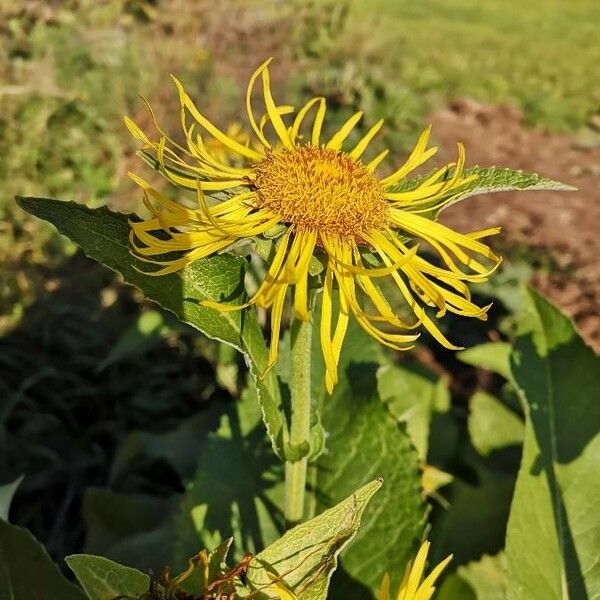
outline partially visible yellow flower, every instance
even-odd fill
[[[294,107],[276,104],[271,94],[268,60],[253,73],[247,89],[246,106],[253,139],[243,143],[222,132],[197,109],[179,81],[175,79],[181,105],[181,124],[185,140],[182,146],[160,131],[160,139],[152,140],[132,121],[126,117],[127,126],[172,183],[197,194],[197,205],[192,208],[167,198],[139,177],[132,176],[142,189],[152,218],[131,222],[131,245],[136,256],[157,267],[153,275],[172,273],[192,262],[224,250],[240,239],[258,237],[278,226],[284,227],[262,283],[246,304],[233,306],[207,301],[203,303],[219,311],[237,310],[253,303],[271,312],[270,367],[276,362],[284,305],[291,291],[293,317],[304,321],[311,318],[309,299],[309,266],[315,254],[325,263],[321,309],[320,340],[326,368],[325,384],[330,394],[338,379],[338,361],[351,314],[365,331],[386,346],[399,350],[411,349],[418,337],[417,327],[424,326],[438,342],[450,349],[458,349],[442,333],[428,309],[432,308],[438,318],[448,312],[484,320],[489,306],[480,307],[473,303],[467,283],[485,282],[501,261],[481,239],[500,231],[496,228],[462,234],[432,220],[429,216],[454,198],[474,177],[464,175],[465,153],[460,143],[456,160],[401,191],[397,185],[435,154],[438,148],[428,148],[430,127],[421,135],[407,161],[385,178],[375,172],[388,153],[387,149],[371,159],[363,159],[369,144],[382,128],[383,120],[378,121],[350,149],[343,146],[362,117],[362,111],[351,116],[334,135],[323,141],[322,131],[326,110],[325,98],[312,98],[296,112]],[[414,317],[409,321],[403,320],[384,294],[383,283],[390,283]],[[434,264],[417,255],[416,237],[424,241],[438,254],[439,264]],[[260,77],[265,113],[257,119],[252,105],[254,85]],[[210,140],[217,141],[239,158],[232,163],[210,149]],[[225,200],[209,204],[204,192],[225,194]],[[311,124],[306,134],[301,131],[310,115]],[[372,312],[365,309],[366,298],[373,306]],[[339,301],[334,302],[334,289],[338,288]],[[270,142],[267,125],[276,141]]]
[[[448,556],[444,561],[437,565],[424,580],[423,577],[428,551],[431,543],[426,540],[421,547],[413,563],[409,562],[407,566],[395,600],[429,600],[435,591],[434,585],[443,570],[452,559],[452,555]],[[379,596],[379,600],[390,600],[390,583],[389,576],[386,574],[383,579],[380,590]]]
[[[211,138],[206,141],[205,147],[208,153],[218,162],[226,165],[233,166],[240,163],[240,158],[239,154],[233,151],[219,139]],[[226,133],[227,137],[243,145],[249,146],[250,141],[250,137],[243,127],[241,123],[234,121],[229,124]]]

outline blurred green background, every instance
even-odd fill
[[[384,116],[388,125],[384,140],[399,160],[432,114],[467,96],[476,103],[508,104],[523,112],[523,136],[530,128],[597,154],[600,102],[600,4],[595,0],[424,0],[316,1],[200,0],[0,0],[0,484],[25,474],[12,508],[11,521],[29,527],[57,560],[89,544],[94,488],[101,487],[124,493],[148,494],[167,504],[185,490],[185,479],[169,454],[174,438],[193,453],[193,435],[184,427],[207,402],[229,399],[237,390],[235,358],[145,303],[137,292],[122,285],[111,273],[92,263],[46,225],[24,215],[14,204],[14,194],[54,197],[130,212],[137,208],[141,198],[127,178],[127,170],[143,170],[121,116],[128,114],[147,127],[151,122],[137,94],[149,99],[166,129],[177,130],[178,106],[168,73],[177,73],[206,113],[222,126],[245,119],[241,111],[247,77],[266,56],[275,56],[273,69],[277,98],[300,100],[319,93],[328,97],[331,128],[355,108],[365,109],[369,124]],[[510,338],[519,304],[516,283],[543,274],[565,278],[565,264],[537,246],[504,244],[509,265],[484,292],[498,303],[489,325],[470,325],[461,335],[472,342]],[[411,360],[447,378],[458,424],[465,428],[469,399],[476,389],[502,394],[503,382],[497,377],[460,363],[454,356],[423,346]],[[490,465],[469,446],[454,465],[468,483],[454,491],[462,502],[501,496],[498,520],[506,509],[519,454]],[[585,309],[595,311],[600,300],[593,285]],[[588,175],[600,184],[600,173],[591,167]],[[449,524],[440,535],[453,539]],[[483,550],[497,550],[495,541]]]

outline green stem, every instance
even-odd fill
[[[312,322],[308,321],[293,320],[291,331],[291,418],[289,444],[293,449],[309,444],[311,400],[311,378],[310,374],[311,356]],[[304,517],[308,456],[294,462],[286,461],[285,470],[285,515],[288,525],[292,526],[302,521]]]

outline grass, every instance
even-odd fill
[[[457,97],[469,96],[484,102],[508,102],[522,107],[528,123],[555,131],[570,132],[582,126],[600,108],[600,43],[600,4],[594,0],[471,0],[429,0],[421,2],[402,0],[350,0],[351,9],[349,21],[362,31],[368,30],[378,45],[381,58],[376,63],[394,83],[409,90],[414,104],[429,107]]]

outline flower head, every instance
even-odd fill
[[[423,575],[430,545],[430,542],[426,541],[422,545],[413,563],[409,562],[406,568],[403,579],[400,585],[396,596],[396,600],[429,600],[435,591],[435,583],[442,571],[452,559],[452,554],[435,567],[427,577],[423,580]],[[386,574],[383,579],[380,590],[379,600],[390,600],[390,583],[389,576]]]
[[[131,222],[133,252],[142,260],[156,265],[155,276],[173,272],[194,261],[224,250],[241,239],[262,237],[277,227],[282,229],[262,282],[246,304],[233,306],[205,300],[204,304],[220,311],[235,310],[254,304],[271,311],[270,367],[275,362],[285,301],[291,291],[293,317],[303,320],[312,318],[309,304],[310,266],[316,255],[323,263],[320,339],[326,367],[326,385],[330,394],[338,379],[337,368],[350,314],[367,333],[388,347],[404,351],[414,346],[421,325],[448,349],[459,349],[441,333],[429,308],[439,317],[448,312],[485,320],[488,308],[473,304],[467,283],[485,281],[501,261],[480,239],[500,231],[496,228],[461,235],[430,217],[449,202],[474,178],[464,174],[465,152],[459,143],[457,160],[399,190],[407,175],[431,158],[438,149],[428,147],[430,127],[420,137],[405,163],[383,178],[376,171],[389,152],[385,151],[367,161],[364,157],[370,143],[384,125],[379,120],[350,148],[346,141],[363,116],[361,111],[349,118],[335,134],[325,140],[322,132],[326,109],[325,98],[313,98],[297,111],[289,105],[277,105],[272,97],[267,60],[251,76],[245,99],[252,138],[227,135],[200,113],[177,78],[184,144],[178,144],[159,129],[160,139],[152,140],[126,117],[127,128],[143,143],[143,150],[174,185],[194,191],[198,204],[192,207],[170,200],[136,175],[132,177],[142,187],[151,218]],[[384,293],[383,285],[391,283],[412,315],[407,321],[400,317]],[[426,242],[439,257],[434,264],[417,255],[416,238]],[[264,112],[257,120],[253,106],[253,90],[260,77]],[[210,203],[205,194],[217,193],[225,199]],[[339,301],[334,301],[334,289],[338,288]],[[367,299],[372,309],[365,309]]]

